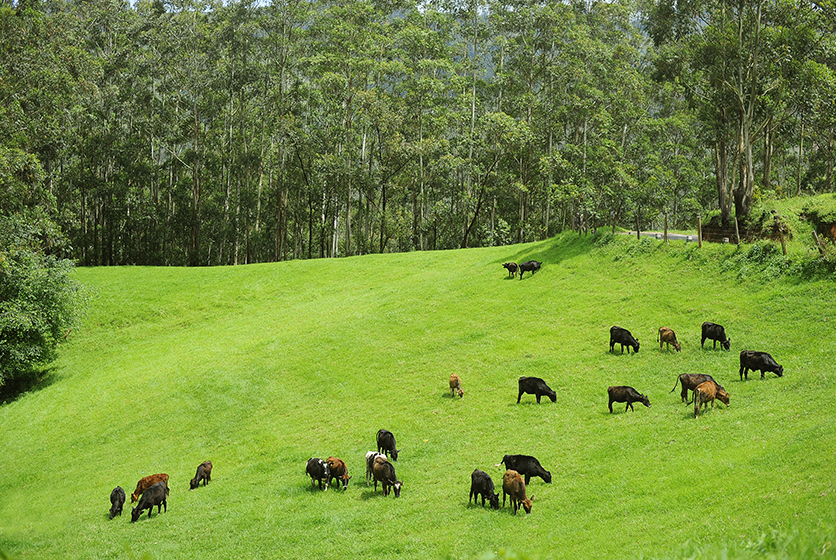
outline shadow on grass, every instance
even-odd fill
[[[38,391],[50,386],[57,381],[58,377],[54,368],[47,368],[49,369],[35,371],[28,374],[21,375],[13,379],[8,381],[2,386],[0,386],[0,405],[4,405],[15,401],[26,393]]]
[[[603,234],[580,236],[570,233],[565,233],[539,243],[533,247],[521,250],[517,247],[515,252],[494,261],[501,265],[506,262],[512,262],[519,263],[534,260],[542,262],[544,268],[578,256],[588,252],[594,248],[598,242],[604,238]],[[509,278],[506,273],[506,280],[519,280],[519,277]],[[525,279],[533,277],[529,274]]]

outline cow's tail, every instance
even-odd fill
[[[678,376],[674,387],[670,392],[673,392],[676,388],[680,381],[680,379]]]

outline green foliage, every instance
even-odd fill
[[[80,285],[71,278],[72,262],[43,253],[43,237],[48,234],[39,225],[16,217],[0,217],[0,386],[16,381],[25,381],[35,375],[39,368],[55,359],[57,346],[69,333],[75,324],[80,302]]]

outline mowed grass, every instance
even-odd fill
[[[834,451],[836,447],[835,288],[833,281],[763,280],[720,271],[737,248],[620,238],[603,243],[569,234],[536,244],[456,251],[383,255],[222,268],[106,268],[77,270],[77,278],[93,292],[88,317],[63,348],[46,386],[0,408],[0,549],[17,558],[306,558],[477,558],[511,549],[532,558],[705,557],[739,549],[773,534],[820,535],[835,523]],[[476,467],[489,473],[499,488],[504,468],[496,466],[506,453],[534,454],[553,475],[553,484],[532,479],[533,511],[529,516],[468,505],[470,474]],[[158,472],[170,474],[168,512],[131,523],[128,504],[121,518],[108,521],[109,493],[118,484],[130,495],[139,477]],[[395,467],[405,487],[397,500],[365,486],[363,458],[381,427],[395,432],[401,454]],[[679,373],[710,373],[731,393],[731,407],[719,404],[696,420],[672,388]],[[314,490],[304,471],[308,457],[343,457],[353,477],[347,492]],[[741,349],[769,351],[785,369],[785,377],[750,375],[747,383],[738,381],[738,356]],[[650,397],[652,408],[607,411],[607,386],[629,384]],[[518,376],[542,376],[559,395],[556,404],[527,395],[516,405]],[[733,351],[700,349],[700,324],[707,319],[725,325]],[[609,353],[609,327],[616,324],[631,330],[642,344],[639,354]],[[501,262],[542,259],[541,272],[510,280]],[[683,345],[682,353],[659,349],[655,339],[658,326],[673,327]],[[192,491],[187,486],[199,463],[208,459],[215,464],[210,485]],[[450,398],[449,373],[463,377],[464,399]],[[816,550],[833,556],[831,543]]]

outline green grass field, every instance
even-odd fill
[[[804,280],[753,264],[731,266],[747,247],[670,244],[619,236],[598,241],[569,234],[535,244],[457,251],[397,254],[221,268],[81,268],[75,275],[93,294],[83,327],[73,332],[42,387],[0,407],[0,550],[14,558],[324,558],[601,558],[834,557],[836,413],[836,285],[832,279]],[[552,485],[533,478],[528,490],[535,500],[531,515],[467,505],[471,471],[482,468],[500,485],[504,469],[496,466],[506,452],[532,454],[553,474]],[[120,519],[108,520],[109,492],[120,484],[129,495],[140,477],[157,472],[170,474],[168,512],[131,523],[129,506]],[[380,427],[394,431],[401,453],[395,469],[405,486],[398,500],[366,486],[362,461]],[[719,404],[696,419],[672,389],[679,373],[710,373],[731,393],[731,407]],[[347,492],[313,490],[304,470],[308,457],[343,457],[353,477]],[[737,358],[741,349],[769,351],[785,369],[784,377],[751,375],[740,383]],[[607,386],[628,384],[647,394],[653,407],[607,412]],[[527,395],[516,405],[518,376],[542,376],[559,395],[556,404]],[[707,319],[725,325],[732,352],[700,348],[700,324]],[[627,327],[642,342],[639,354],[608,353],[610,325]],[[537,275],[511,280],[500,263],[532,259],[545,262]],[[682,353],[660,350],[655,338],[659,326],[673,327],[683,345]],[[199,462],[213,461],[212,483],[191,492],[187,485]],[[450,398],[449,373],[463,377],[464,399]]]

